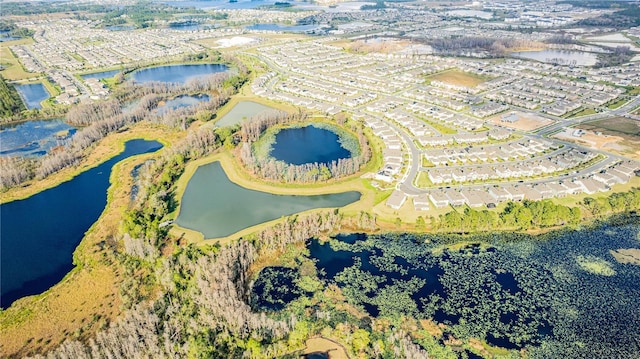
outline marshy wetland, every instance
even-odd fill
[[[622,248],[638,248],[640,226],[632,220],[621,224],[606,224],[595,228],[556,232],[538,236],[519,234],[488,234],[466,237],[411,234],[340,235],[326,241],[310,240],[300,255],[299,263],[314,262],[316,271],[278,267],[261,271],[255,282],[252,300],[258,308],[272,310],[282,308],[286,299],[299,304],[302,298],[312,298],[329,286],[337,285],[348,303],[371,318],[399,321],[407,317],[438,324],[440,345],[451,338],[462,339],[458,347],[469,349],[467,343],[472,338],[485,342],[488,347],[508,349],[514,352],[524,350],[533,358],[557,357],[560,353],[572,358],[593,355],[600,357],[633,357],[639,350],[640,301],[640,266],[617,260],[614,254]],[[284,295],[266,281],[266,276],[295,290]],[[319,281],[316,293],[305,292],[299,286],[310,281]],[[425,347],[436,344],[424,342]]]

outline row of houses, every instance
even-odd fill
[[[425,150],[423,154],[426,160],[437,166],[450,165],[457,163],[463,163],[507,161],[511,159],[520,158],[525,158],[539,155],[550,149],[556,149],[552,143],[546,140],[530,139],[525,138],[510,143],[482,146],[457,147],[438,149]]]
[[[571,149],[546,158],[537,158],[519,162],[479,165],[475,166],[436,168],[426,170],[427,176],[433,184],[461,183],[479,181],[514,179],[526,178],[551,174],[559,172],[564,172],[581,165],[593,159],[596,155],[590,152],[583,152]]]

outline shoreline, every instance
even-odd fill
[[[87,155],[77,166],[65,168],[41,180],[34,179],[0,193],[0,204],[8,203],[13,201],[25,199],[51,188],[58,186],[62,183],[67,182],[84,172],[97,166],[124,151],[125,142],[135,139],[154,140],[159,142],[163,145],[163,149],[170,146],[177,139],[173,137],[184,137],[184,134],[180,134],[176,131],[167,129],[159,125],[147,124],[137,124],[124,132],[114,133],[102,139],[94,146],[90,147]]]

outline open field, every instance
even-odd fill
[[[8,46],[27,44],[33,43],[33,39],[29,38],[27,39],[23,39],[4,42],[0,43],[0,64],[6,66],[5,70],[0,71],[0,74],[8,80],[14,81],[40,76],[40,74],[26,72],[10,50]]]
[[[514,111],[508,114],[511,114],[517,117],[517,121],[513,122],[502,122],[502,115],[493,116],[489,119],[493,124],[518,130],[525,131],[532,131],[545,126],[549,125],[555,121],[545,118],[535,114],[531,113],[527,113],[519,111]]]
[[[552,137],[566,141],[578,143],[594,149],[605,150],[611,148],[615,148],[615,144],[622,141],[623,137],[602,134],[598,134],[590,130],[584,130],[580,136],[574,136],[575,129],[568,128],[563,131],[556,134]]]
[[[436,80],[444,82],[449,84],[468,87],[474,87],[484,82],[488,81],[491,78],[487,76],[482,76],[471,73],[461,71],[457,70],[450,70],[427,77],[427,80]]]
[[[601,137],[606,136],[620,138],[620,140],[603,147],[603,149],[610,150],[623,155],[632,157],[636,159],[640,159],[640,123],[632,119],[621,117],[612,117],[614,118],[605,119],[581,124],[575,127],[596,133],[602,133]]]
[[[76,266],[63,280],[42,294],[20,299],[0,314],[0,356],[6,357],[12,354],[22,356],[56,346],[67,338],[88,338],[118,316],[121,310],[119,286],[123,278],[113,255],[113,247],[124,210],[128,207],[132,182],[130,174],[134,166],[147,159],[158,155],[154,153],[131,157],[117,164],[114,168],[110,178],[112,184],[108,191],[108,203],[102,215],[90,229],[74,253],[74,262]],[[103,140],[85,162],[83,166],[56,174],[45,180],[46,184],[38,184],[8,192],[14,198],[27,196],[70,179],[75,175],[115,155],[124,149],[124,143],[130,139],[141,138],[154,139],[167,144],[172,142],[179,136],[174,132],[143,125],[133,128],[127,132],[112,135]],[[7,193],[3,195],[5,201]]]

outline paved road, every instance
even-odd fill
[[[377,119],[383,122],[393,130],[404,144],[404,148],[409,154],[409,166],[405,169],[401,179],[397,182],[397,188],[412,197],[429,191],[428,190],[415,187],[414,182],[422,166],[422,151],[415,145],[413,137],[394,122],[388,120],[383,116],[370,113],[364,110],[369,103],[352,108],[345,107],[332,102],[330,105],[355,114]],[[640,105],[640,96],[636,96],[628,103],[615,110],[608,110],[600,113],[573,119],[566,119],[538,112],[541,116],[552,119],[554,123],[540,129],[536,132],[525,135],[538,138],[547,136],[564,128],[585,122],[617,115],[621,116],[627,114],[632,110]],[[589,151],[602,154],[605,159],[589,167],[576,172],[572,172],[549,178],[525,181],[521,183],[536,183],[555,182],[561,179],[584,176],[606,167],[624,158],[606,152],[589,149]],[[265,89],[273,92],[273,88],[280,78],[291,74],[290,70],[260,55],[245,53],[257,58],[264,62],[272,69],[279,74],[265,83]],[[392,94],[378,93],[378,99],[385,99],[414,102],[412,99],[405,98],[402,94],[406,89]],[[476,188],[483,188],[497,184],[504,184],[504,182],[489,182],[479,185],[467,185],[455,187]],[[565,148],[584,148],[577,144],[554,139],[555,142],[563,143]],[[456,113],[461,116],[468,117],[467,115]],[[301,97],[296,95],[292,96]]]

